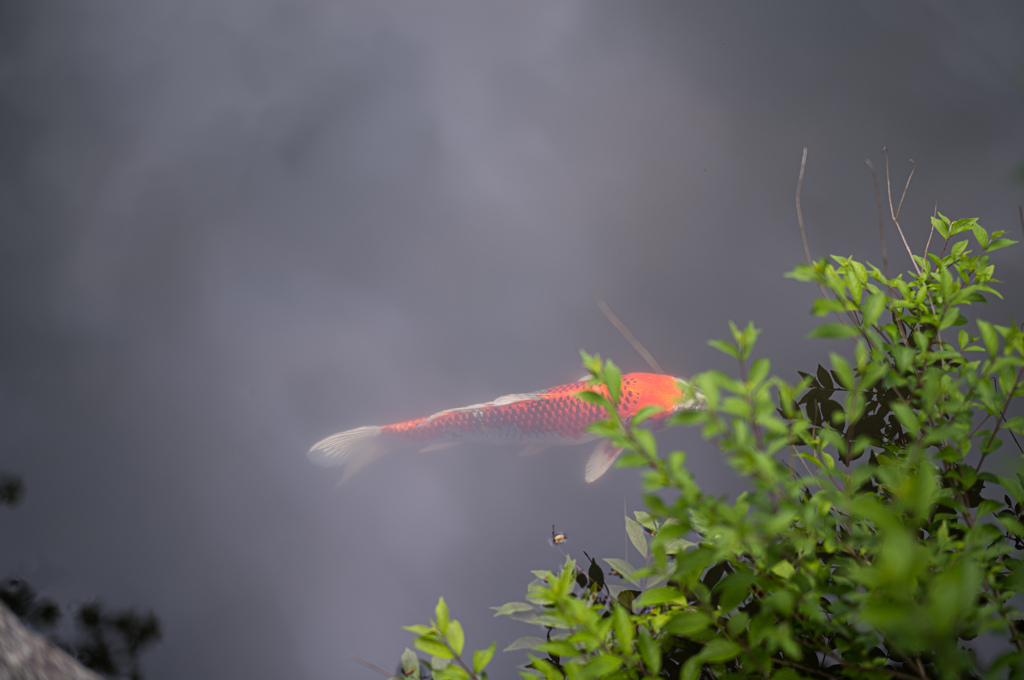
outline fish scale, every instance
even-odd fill
[[[565,443],[582,443],[597,438],[585,431],[589,425],[605,417],[605,411],[601,406],[581,400],[577,395],[584,391],[595,391],[608,398],[608,391],[603,385],[591,386],[584,380],[519,396],[516,400],[503,404],[493,402],[444,411],[430,416],[381,427],[381,434],[395,436],[415,442],[480,441],[532,442],[570,440]],[[630,418],[639,410],[640,376],[653,377],[664,383],[670,376],[652,376],[648,374],[627,374],[623,378],[618,411],[621,417]]]

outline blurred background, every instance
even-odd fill
[[[705,343],[728,333],[728,320],[763,327],[759,350],[787,380],[812,369],[843,343],[806,340],[815,288],[782,277],[804,258],[793,204],[802,148],[809,147],[803,207],[812,256],[852,255],[881,265],[875,196],[865,158],[881,166],[886,145],[896,192],[917,163],[901,218],[912,248],[923,250],[933,209],[1021,237],[1016,205],[1024,201],[1024,6],[1017,2],[810,5],[805,3],[506,3],[282,0],[38,1],[0,4],[0,470],[24,479],[25,501],[0,517],[0,577],[17,576],[57,601],[152,609],[160,618],[164,641],[143,658],[147,678],[373,678],[377,675],[347,659],[352,653],[391,670],[413,638],[400,626],[428,622],[439,594],[466,627],[468,646],[505,645],[534,629],[491,614],[487,607],[522,598],[532,569],[554,569],[563,558],[548,542],[553,524],[570,538],[562,547],[574,556],[623,557],[623,509],[643,509],[636,470],[614,470],[591,486],[582,481],[588,446],[522,459],[511,447],[472,447],[382,459],[335,493],[336,472],[311,466],[304,455],[312,443],[341,429],[393,422],[574,380],[581,375],[580,347],[612,358],[628,371],[647,367],[595,306],[603,298],[668,371],[680,375],[734,366]],[[700,482],[716,494],[736,491],[736,477],[696,432],[668,432],[661,444],[684,449]],[[992,322],[1021,321],[1022,251],[1015,246],[993,258],[1008,301],[980,310]],[[887,219],[890,269],[907,270],[910,261]],[[510,677],[524,654],[497,654],[492,677]]]

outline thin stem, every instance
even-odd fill
[[[474,672],[462,659],[460,655],[454,650],[448,642],[447,636],[442,636],[445,645],[453,655],[454,659],[465,671],[471,680],[478,680],[478,676]]]
[[[996,425],[991,434],[986,445],[986,449],[992,444],[997,433],[1002,423],[1005,422],[1005,414],[1021,381],[1024,376],[1024,368],[1021,368],[1018,373],[1013,386],[1008,392],[1006,401],[997,421]]]
[[[870,159],[866,159],[866,163],[871,171],[874,185],[879,226],[879,231],[883,261],[883,270],[887,280],[889,277],[887,251],[884,233],[884,223],[881,198],[878,183],[877,171]]]
[[[923,256],[926,257],[928,253],[929,248],[932,237],[935,232],[934,222],[932,224],[927,242],[925,247]],[[937,202],[936,200],[933,210],[933,220],[937,215]]]
[[[865,160],[872,174],[879,225],[879,230],[883,261],[883,270],[886,280],[886,285],[891,297],[895,297],[895,292],[888,281],[889,274],[886,241],[884,235],[884,222],[881,198],[878,182],[877,170],[869,158]],[[905,346],[909,346],[908,340],[905,332],[902,326],[895,317],[895,313],[893,311],[893,320],[902,337]]]
[[[883,148],[883,155],[885,159],[887,187],[889,201],[890,213],[895,224],[914,267],[918,275],[922,273],[915,259],[899,223],[897,213],[893,206],[892,198],[891,185],[889,177],[889,171],[888,152],[887,148]],[[908,187],[910,180],[908,176]],[[913,176],[913,169],[910,176]]]
[[[898,221],[899,210],[893,207],[887,147],[883,147],[883,155],[885,160],[887,189],[891,216],[896,226],[905,247],[919,277],[921,276],[922,271],[913,255],[902,229]],[[935,314],[935,305],[930,292],[925,291],[932,313]],[[907,183],[904,190],[903,197],[905,195],[917,165],[915,165],[908,177]],[[941,332],[937,330],[936,335],[941,343],[942,341]],[[946,363],[944,358],[940,363],[945,370]],[[902,197],[899,205],[902,206]]]
[[[1010,613],[1007,609],[1006,604],[1001,598],[997,597],[990,583],[985,578],[984,583],[984,589],[991,597],[993,602],[998,605],[998,610],[1006,622],[1011,634],[1011,638],[1019,650],[1024,652],[1024,640],[1022,640],[1014,624],[1015,623]]]
[[[900,214],[902,206],[904,200],[912,178],[914,173],[916,170],[916,165],[912,159],[909,160],[912,164],[912,169],[908,176],[906,184],[902,194],[898,205],[896,209],[896,217],[898,218]]]
[[[659,374],[666,375],[666,373],[650,353],[636,338],[613,312],[610,308],[603,300],[599,300],[597,304],[608,319],[638,353],[642,356],[649,366]]]
[[[795,200],[799,227],[801,235],[806,258],[809,265],[813,266],[805,231],[801,203],[801,196],[802,184],[804,177],[808,149],[804,146],[795,197]]]
[[[401,678],[372,663],[355,655],[349,654],[348,658],[379,674],[384,676],[390,680],[402,680]]]
[[[802,213],[801,199],[802,183],[804,178],[807,156],[807,147],[804,147],[802,157],[795,196],[795,201],[798,220],[798,224],[807,261],[809,265],[812,269],[814,265],[810,254]],[[817,284],[824,299],[828,300],[830,299],[823,284],[819,282]],[[841,324],[846,325],[847,321],[836,311],[835,315]]]

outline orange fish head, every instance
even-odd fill
[[[630,415],[647,406],[658,406],[663,410],[652,417],[652,424],[659,425],[675,412],[704,408],[704,396],[683,379],[667,375],[640,373],[633,373],[623,376],[623,390],[626,395],[626,412]]]

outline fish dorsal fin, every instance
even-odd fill
[[[517,394],[512,394],[499,397],[491,402],[490,405],[497,406],[502,406],[523,401],[533,400],[538,398],[536,394],[530,393],[521,393]]]
[[[594,482],[606,473],[621,453],[623,449],[615,447],[608,441],[604,440],[597,446],[588,459],[585,470],[585,480],[588,484]]]
[[[441,411],[425,418],[416,427],[421,427],[426,425],[441,416],[453,413],[478,411],[495,406],[504,406],[520,402],[533,400],[541,398],[538,393],[521,393],[517,394],[512,394],[499,397],[489,402],[454,408]]]

